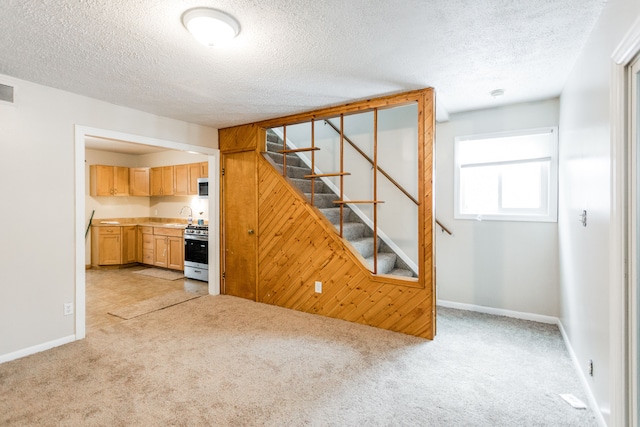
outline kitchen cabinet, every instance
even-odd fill
[[[92,226],[92,241],[91,264],[97,266],[121,265],[139,262],[140,263],[178,270],[183,270],[184,262],[184,248],[183,229],[179,228],[127,225],[116,225],[112,226]]]
[[[150,196],[150,175],[149,168],[143,167],[138,168],[129,168],[129,190],[131,196]]]
[[[139,229],[140,244],[139,253],[139,262],[144,264],[153,265],[154,263],[154,242],[153,227],[145,226],[140,226]]]
[[[137,262],[137,227],[135,226],[121,226],[122,255],[121,264],[128,264]]]
[[[179,229],[160,227],[154,227],[153,242],[153,265],[166,268],[178,270],[183,270],[184,256],[184,247],[183,230]]]
[[[199,178],[204,178],[208,177],[208,162],[204,162],[202,163],[194,163],[186,165],[188,168],[188,180],[189,178],[188,187],[188,195],[198,195],[198,186],[197,182]]]
[[[203,178],[208,178],[208,166],[209,168],[208,162],[201,162],[200,164],[199,162],[200,168],[200,177]]]
[[[165,166],[161,167],[155,167],[150,169],[150,178],[151,196],[163,196],[174,195],[174,166]]]
[[[198,195],[198,187],[197,182],[199,178],[207,177],[208,173],[208,162],[202,163],[193,163],[174,166],[175,174],[175,195]]]
[[[92,250],[91,254],[92,264],[97,266],[102,265],[118,265],[122,263],[121,227],[117,226],[111,227],[93,227],[92,232]]]
[[[202,177],[201,175],[202,169],[199,163],[191,164],[187,165],[188,167],[188,195],[197,195],[198,191],[197,180]]]
[[[117,166],[95,165],[90,165],[90,196],[129,196],[129,168]]]
[[[174,188],[175,188],[174,195],[179,196],[189,195],[190,184],[189,175],[189,165],[184,164],[174,166],[174,181],[175,179]]]
[[[97,266],[120,265],[133,263],[137,262],[136,254],[137,242],[137,226],[94,226],[92,229],[92,241],[91,264]]]

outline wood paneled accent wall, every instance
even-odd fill
[[[435,282],[433,266],[433,185],[434,94],[432,88],[392,96],[364,101],[250,125],[219,130],[221,154],[251,150],[256,157],[256,171],[258,179],[257,218],[257,275],[255,279],[256,301],[373,326],[431,339],[435,336]],[[347,246],[320,212],[305,201],[304,197],[260,154],[265,145],[264,128],[285,125],[379,107],[399,105],[408,102],[417,102],[419,114],[419,201],[419,219],[420,223],[418,280],[373,275]],[[223,182],[223,192],[242,191],[243,183]],[[315,293],[314,281],[323,281],[323,293]],[[223,205],[221,218],[225,218]]]

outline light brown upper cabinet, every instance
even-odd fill
[[[198,195],[198,185],[197,180],[200,178],[204,178],[208,177],[208,162],[203,162],[201,163],[193,163],[187,165],[188,169],[188,177],[189,181],[188,186],[188,195]]]
[[[90,196],[129,196],[129,168],[117,166],[90,165]]]
[[[183,164],[174,166],[174,195],[179,196],[189,195],[189,165]]]
[[[130,195],[133,196],[150,196],[150,175],[149,168],[145,167],[140,168],[130,168],[129,171]]]
[[[208,162],[202,162],[198,164],[200,165],[200,177],[203,178],[208,178]]]
[[[151,168],[150,173],[151,196],[162,196],[173,195],[175,194],[174,183],[174,166],[166,166],[162,167],[157,167]]]

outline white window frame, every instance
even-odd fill
[[[557,222],[558,208],[558,127],[545,127],[517,131],[470,135],[456,137],[454,144],[454,219],[510,221],[553,222]],[[460,174],[463,167],[478,167],[496,165],[520,164],[538,161],[549,161],[548,181],[545,189],[546,176],[542,177],[541,186],[542,196],[546,202],[546,206],[541,209],[502,209],[498,212],[488,212],[466,213],[461,212],[461,179]],[[553,134],[551,145],[551,151],[547,157],[535,157],[518,160],[499,161],[476,164],[461,164],[459,153],[459,146],[461,142],[476,140],[498,139],[531,135],[551,134]]]

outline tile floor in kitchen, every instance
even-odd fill
[[[125,268],[112,268],[90,269],[86,270],[86,331],[88,335],[94,330],[124,321],[124,319],[108,314],[111,310],[136,303],[150,298],[178,290],[183,290],[187,292],[203,295],[208,294],[208,283],[185,278],[174,280],[168,280],[135,273],[135,272],[151,267],[145,266],[136,266]]]

